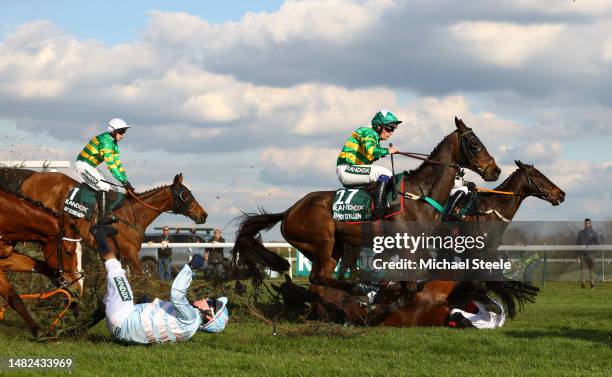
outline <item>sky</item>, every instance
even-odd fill
[[[316,0],[308,1],[242,1],[220,2],[171,1],[89,2],[63,1],[0,1],[0,160],[72,160],[91,137],[104,131],[107,120],[119,116],[134,126],[119,145],[130,182],[140,191],[170,182],[179,171],[209,215],[208,225],[222,228],[231,240],[236,216],[262,206],[268,211],[283,211],[308,192],[339,187],[334,168],[337,154],[351,131],[368,123],[378,109],[389,109],[404,121],[391,140],[401,150],[427,153],[454,128],[454,116],[462,118],[479,136],[503,170],[498,183],[515,170],[514,159],[533,164],[567,193],[566,202],[557,207],[532,197],[524,202],[515,220],[607,220],[612,214],[612,123],[612,0],[488,1]],[[164,215],[153,224],[191,225],[185,217]],[[416,167],[417,161],[396,158],[397,170]],[[495,187],[470,174],[469,178],[486,187]],[[280,240],[278,229],[263,238]]]

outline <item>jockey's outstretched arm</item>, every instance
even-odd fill
[[[171,300],[176,309],[178,319],[192,319],[194,309],[187,299],[187,292],[193,279],[194,272],[190,266],[186,264],[179,273],[173,282],[171,292]]]

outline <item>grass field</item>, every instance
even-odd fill
[[[43,356],[73,357],[76,363],[72,374],[82,376],[177,376],[200,375],[235,376],[522,376],[612,376],[612,285],[600,286],[593,290],[580,289],[576,283],[547,283],[538,297],[536,304],[530,305],[514,321],[507,321],[504,328],[490,331],[437,328],[377,328],[355,329],[327,325],[315,335],[300,335],[283,333],[273,336],[271,326],[241,316],[240,321],[230,321],[225,331],[219,334],[198,334],[189,342],[151,346],[128,346],[113,342],[103,323],[98,324],[84,339],[66,339],[52,343],[37,343],[14,319],[0,325],[0,356],[26,357]],[[66,373],[42,371],[31,374],[58,375]],[[284,323],[283,328],[298,329],[300,325]]]

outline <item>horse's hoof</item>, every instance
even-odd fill
[[[42,338],[45,334],[43,329],[41,327],[37,326],[31,328],[31,331],[34,337],[38,339]]]

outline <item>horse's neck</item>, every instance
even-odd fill
[[[457,171],[457,169],[447,166],[434,164],[427,162],[423,162],[422,166],[418,168],[416,172],[411,179],[412,183],[418,185],[416,193],[427,196],[439,202],[444,202],[448,197],[452,188]],[[448,136],[444,142],[429,156],[429,159],[441,162],[449,165],[457,163],[458,153],[458,141],[454,134]]]
[[[527,188],[527,181],[524,174],[520,170],[512,174],[510,178],[494,189],[497,191],[505,191],[512,192],[516,195],[497,194],[493,193],[487,194],[481,198],[480,205],[483,210],[495,209],[507,219],[512,220],[519,208],[522,202],[526,197],[524,194]]]
[[[170,187],[163,187],[152,193],[139,197],[140,201],[130,197],[128,199],[129,203],[122,207],[123,212],[127,215],[129,219],[134,221],[139,228],[145,229],[163,212],[169,211],[172,207],[172,196],[170,191]],[[154,208],[159,209],[159,211],[150,208],[140,202],[141,201]],[[135,218],[131,217],[135,214]]]

